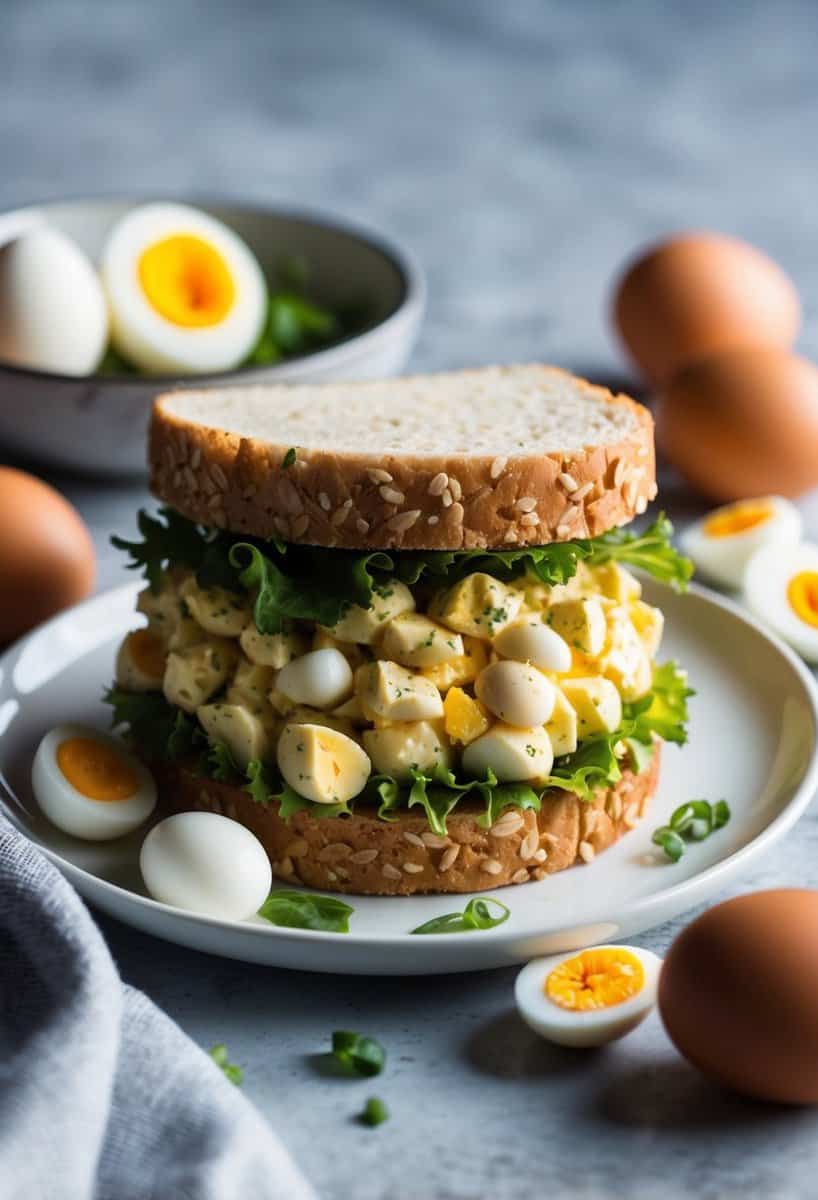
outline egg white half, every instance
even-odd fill
[[[729,589],[740,589],[749,558],[760,548],[767,545],[786,546],[797,545],[802,535],[802,521],[798,509],[787,499],[777,496],[766,496],[725,505],[712,511],[686,529],[680,539],[681,548],[693,561],[699,571],[712,582]],[[740,527],[742,515],[752,510],[753,505],[767,510],[768,514],[765,519],[746,528],[715,536],[709,531],[714,521],[728,526],[732,520]]]
[[[807,542],[795,547],[772,545],[760,549],[748,563],[744,580],[744,599],[751,611],[810,663],[818,663],[818,625],[813,625],[801,618],[792,605],[788,592],[792,579],[803,572],[818,574],[818,546]]]

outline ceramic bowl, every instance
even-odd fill
[[[132,476],[145,472],[145,432],[152,399],[159,392],[184,384],[200,387],[283,381],[304,382],[371,378],[397,373],[404,365],[417,337],[424,309],[425,287],[421,270],[405,250],[386,239],[350,224],[307,212],[289,212],[259,206],[193,200],[189,202],[222,221],[237,232],[253,250],[269,278],[285,255],[302,255],[310,265],[310,295],[328,307],[354,305],[367,314],[365,329],[329,347],[267,367],[254,367],[195,378],[114,376],[76,378],[0,364],[0,452],[62,468],[104,476]],[[67,201],[33,206],[0,215],[0,244],[30,225],[44,221],[70,235],[97,261],[109,230],[120,217],[145,197]]]

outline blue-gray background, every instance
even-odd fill
[[[707,227],[738,233],[768,249],[796,277],[807,310],[801,349],[818,352],[818,5],[797,2],[545,3],[534,0],[306,0],[286,5],[262,2],[69,3],[62,0],[0,0],[0,205],[99,192],[209,193],[322,207],[374,224],[410,243],[429,274],[430,308],[413,366],[428,367],[546,358],[607,379],[626,369],[606,326],[609,286],[625,256],[643,240],[676,228]],[[813,1115],[746,1106],[711,1089],[675,1058],[655,1019],[638,1039],[582,1062],[535,1043],[510,1014],[512,971],[453,978],[362,981],[291,975],[233,964],[166,947],[105,921],[105,930],[126,977],[149,991],[203,1044],[224,1040],[246,1069],[246,1089],[280,1130],[324,1195],[342,1200],[520,1198],[542,1192],[562,1196],[812,1197],[818,1161]],[[351,1123],[361,1090],[314,1075],[307,1060],[338,1026],[358,1026],[381,1036],[391,1053],[389,1073],[378,1085],[395,1117],[374,1134]],[[109,530],[130,528],[141,493],[59,479],[90,521],[100,551],[102,587],[117,581],[120,566],[105,548]],[[814,822],[808,818],[747,884],[817,881]],[[644,940],[661,950],[673,931],[665,927]],[[679,511],[696,502],[671,488]]]

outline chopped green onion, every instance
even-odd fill
[[[350,1071],[363,1076],[374,1076],[381,1072],[385,1064],[386,1054],[380,1043],[373,1038],[349,1031],[335,1031],[332,1035],[332,1053],[339,1062]]]
[[[411,934],[441,934],[491,929],[505,922],[510,914],[510,909],[494,897],[471,899],[463,912],[446,914],[431,920],[412,930]],[[492,915],[491,905],[501,911],[496,915]]]
[[[243,1079],[243,1071],[238,1065],[230,1063],[227,1048],[225,1044],[217,1044],[210,1049],[209,1055],[215,1064],[220,1068],[227,1079],[236,1086],[240,1086]]]
[[[361,1114],[360,1119],[362,1123],[374,1127],[381,1124],[389,1118],[389,1112],[383,1101],[376,1097],[370,1097],[367,1101]]]
[[[724,799],[712,804],[705,800],[694,800],[676,808],[671,816],[669,825],[657,828],[652,835],[652,842],[661,847],[669,859],[675,863],[682,857],[687,842],[705,840],[710,834],[726,825],[731,815],[729,806]]]

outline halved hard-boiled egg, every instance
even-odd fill
[[[760,549],[751,559],[746,570],[744,582],[744,598],[750,610],[809,662],[818,663],[818,546],[806,542],[796,547],[772,545]]]
[[[142,370],[153,373],[198,374],[228,370],[243,362],[259,337],[266,314],[266,285],[260,266],[243,240],[219,221],[191,207],[175,204],[149,204],[130,211],[111,231],[102,258],[101,273],[110,308],[112,342],[118,351]]]
[[[217,813],[192,811],[175,814],[161,821],[150,830],[143,843],[140,855],[140,867],[145,884],[151,896],[164,903],[205,915],[225,919],[242,920],[256,913],[268,896],[272,881],[270,861],[260,841],[246,827]]]
[[[520,1015],[535,1032],[554,1043],[574,1047],[595,1047],[622,1037],[643,1021],[655,1004],[662,960],[650,951],[639,948],[616,945],[600,945],[569,955],[558,955],[531,961],[519,974],[515,986],[515,998]]]
[[[713,582],[732,589],[740,589],[745,568],[751,556],[764,545],[795,546],[800,541],[802,529],[801,516],[793,504],[782,496],[766,496],[736,502],[717,508],[689,527],[681,536],[680,543],[683,550],[693,561],[698,569]]]
[[[149,770],[117,740],[92,728],[79,725],[60,725],[46,734],[39,746],[32,765],[32,786],[40,808],[53,824],[66,833],[90,841],[110,840],[132,832],[148,819],[156,806],[156,785]]]

